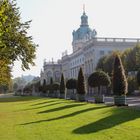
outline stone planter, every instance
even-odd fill
[[[77,101],[81,101],[79,102],[85,101],[85,94],[77,94]]]
[[[126,106],[127,105],[126,102],[126,95],[121,95],[123,96],[114,96],[114,104],[118,106]]]
[[[68,92],[67,91],[65,99],[68,99],[69,100],[71,96],[71,94],[72,93]]]
[[[104,103],[104,95],[101,94],[99,95],[100,94],[94,96],[95,102],[96,103]]]
[[[75,93],[71,93],[70,96],[71,101],[72,100],[76,100],[76,94]]]
[[[49,97],[52,98],[54,98],[55,94],[54,96],[54,93],[49,93]]]

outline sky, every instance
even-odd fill
[[[43,67],[44,58],[47,61],[52,61],[52,57],[54,61],[56,61],[61,58],[63,52],[66,50],[68,51],[68,54],[72,53],[72,31],[78,29],[81,21],[80,18],[83,12],[83,3],[85,6],[85,11],[88,17],[88,21],[90,28],[96,29],[97,33],[97,37],[123,37],[136,38],[140,38],[140,7],[139,9],[140,4],[140,0],[17,0],[17,6],[20,7],[21,19],[24,22],[30,20],[32,20],[31,26],[28,34],[32,36],[35,43],[39,45],[36,52],[36,58],[35,60],[36,66],[30,68],[30,70],[22,71],[20,66],[20,62],[15,62],[12,73],[13,77],[17,77],[23,75],[27,75],[31,74],[32,75],[39,76],[41,70]]]

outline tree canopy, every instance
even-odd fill
[[[97,71],[93,73],[89,76],[88,81],[89,86],[93,87],[108,86],[111,84],[111,81],[109,76],[107,76],[109,75],[102,71]]]
[[[23,22],[21,20],[20,13],[15,0],[0,0],[0,62],[2,62],[0,65],[0,69],[4,69],[2,72],[3,76],[0,75],[0,83],[3,83],[6,79],[2,77],[6,77],[10,78],[11,77],[10,73],[11,68],[10,66],[17,60],[22,62],[21,66],[23,70],[28,69],[30,69],[30,65],[35,65],[34,61],[33,61],[35,58],[35,53],[37,45],[34,43],[32,37],[27,35],[30,25],[31,21]]]
[[[72,78],[70,79],[66,82],[66,88],[69,89],[76,89],[77,87],[77,80]]]
[[[104,56],[101,58],[99,60],[97,64],[96,70],[102,70],[106,72],[111,76],[112,75],[112,71],[114,59],[114,56],[117,54],[119,54],[123,65],[126,72],[134,71],[138,71],[138,70],[140,67],[140,44],[135,44],[137,45],[133,47],[135,48],[129,48],[127,49],[123,52],[119,52],[117,51],[116,53],[116,51],[111,54]]]
[[[110,78],[108,74],[102,71],[97,71],[93,73],[89,76],[88,81],[88,83],[90,87],[98,87],[98,94],[100,94],[100,87],[103,86],[108,86],[112,83],[111,82]]]

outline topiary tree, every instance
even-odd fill
[[[72,78],[70,79],[66,82],[66,88],[69,89],[73,89],[73,93],[74,93],[74,89],[78,88],[77,87],[77,80]]]
[[[140,68],[137,73],[137,77],[136,75],[137,79],[138,86],[140,86]]]
[[[126,104],[126,100],[125,96],[122,95],[126,95],[127,91],[128,91],[128,87],[127,80],[126,78],[124,69],[119,55],[116,55],[114,62],[113,71],[113,75],[112,80],[113,92],[115,96],[116,94],[116,98],[113,98],[116,100],[114,100],[116,105],[124,105]]]
[[[70,79],[66,82],[66,87],[67,89],[73,90],[73,93],[67,94],[69,99],[70,98],[75,100],[76,99],[76,94],[74,92],[75,89],[76,89],[77,86],[77,80],[72,78]],[[70,96],[70,97],[69,97]]]
[[[88,83],[90,87],[98,87],[98,94],[101,94],[100,89],[101,86],[108,86],[112,83],[111,82],[109,75],[102,71],[97,71],[93,73],[89,76],[88,81]]]
[[[58,89],[59,91],[60,87],[59,83],[53,83],[52,88],[53,86],[53,90],[57,91]]]
[[[77,88],[77,92],[78,96],[77,96],[79,101],[84,101],[85,99],[86,90],[85,85],[85,81],[82,69],[81,67],[78,74]]]
[[[60,98],[64,98],[65,92],[65,87],[66,87],[63,73],[61,75],[60,88]]]
[[[124,95],[127,93],[127,89],[128,85],[127,84],[127,80],[126,78],[124,69],[119,55],[116,55],[114,62],[113,73],[113,79],[112,77],[113,83],[113,93],[116,95],[121,95],[119,96]]]
[[[46,91],[46,80],[44,78],[42,88],[42,92],[45,93]]]
[[[100,89],[102,89],[99,87],[104,86],[108,86],[112,83],[111,82],[109,75],[102,71],[97,71],[93,73],[89,76],[88,81],[88,85],[91,87],[98,87],[98,94],[93,97],[95,97],[95,101],[96,103],[100,103],[104,102],[104,95],[102,94]]]
[[[56,82],[54,84],[53,82],[52,88],[54,92],[54,97],[58,97],[58,90],[60,90],[60,84]]]
[[[50,88],[49,92],[52,94],[53,94],[53,85],[52,87],[53,83],[53,78],[51,76],[50,81],[50,86],[49,84]]]

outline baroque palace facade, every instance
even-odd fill
[[[43,84],[43,81],[46,80],[46,84],[50,82],[50,78],[52,77],[54,81],[58,82],[60,81],[61,73],[63,72],[65,78],[68,79],[73,78],[77,78],[80,67],[82,67],[84,74],[86,78],[92,73],[94,72],[99,59],[105,55],[109,54],[113,51],[119,50],[120,51],[124,51],[125,49],[135,47],[136,43],[140,42],[140,39],[128,38],[106,38],[97,37],[97,33],[95,29],[93,29],[89,28],[88,21],[88,17],[85,12],[86,11],[83,11],[83,15],[81,17],[81,24],[79,28],[75,31],[75,29],[72,34],[73,36],[72,47],[73,45],[73,51],[69,56],[66,52],[62,54],[62,59],[57,62],[44,62],[43,70],[41,70],[40,78],[41,80],[41,84]]]

